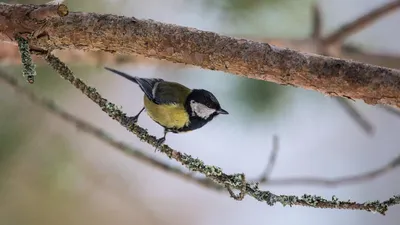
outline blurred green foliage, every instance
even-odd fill
[[[58,192],[61,190],[67,190],[71,188],[74,184],[74,171],[70,169],[73,169],[72,164],[75,160],[74,153],[70,148],[70,143],[63,136],[55,134],[56,135],[51,135],[51,141],[46,144],[48,146],[48,150],[40,152],[40,155],[38,163],[39,165],[39,169],[38,173],[40,181],[39,183],[43,185],[43,188],[48,189],[55,189],[54,191]]]
[[[68,81],[63,80],[50,66],[45,63],[41,63],[36,65],[37,76],[35,78],[35,84],[28,86],[34,91],[38,91],[42,95],[62,96],[64,91],[70,90],[71,86],[67,85]],[[69,68],[82,79],[87,79],[91,76],[96,76],[96,72],[100,70],[100,69],[92,66],[72,64],[68,64]],[[16,66],[9,66],[5,68],[10,74],[17,76],[20,82],[26,82],[22,74],[22,65]]]
[[[0,172],[0,177],[6,176],[7,170],[5,169],[9,164],[13,162],[14,156],[21,152],[21,145],[25,143],[33,132],[35,132],[35,126],[39,124],[46,118],[46,114],[40,108],[33,105],[26,106],[18,103],[23,98],[15,94],[16,99],[11,99],[10,102],[1,102],[0,113]],[[61,100],[67,90],[70,90],[71,86],[65,80],[61,79],[57,73],[46,63],[37,64],[36,70],[37,74],[34,84],[29,86],[32,90],[45,96],[52,96],[51,98],[57,100]],[[102,3],[93,4],[93,1],[68,0],[68,6],[70,10],[94,11],[102,8]],[[69,65],[71,69],[83,79],[87,79],[91,75],[96,75],[96,71],[101,69],[92,66],[78,65]],[[9,66],[2,68],[9,73],[16,76],[21,83],[27,83],[22,75],[22,65],[16,66]],[[16,1],[8,0],[1,1],[2,2],[10,3],[41,4],[48,2],[48,0],[20,0]],[[65,144],[61,145],[58,143],[55,145],[47,147],[51,148],[57,146],[58,150],[61,148],[67,148]],[[49,173],[48,179],[58,177]],[[58,166],[63,164],[56,161],[53,162]],[[61,157],[66,157],[65,160],[69,157],[62,153]],[[52,173],[59,171],[52,168]],[[33,116],[31,113],[41,111]],[[3,90],[0,87],[0,95]],[[58,155],[59,151],[53,151]]]
[[[30,132],[32,132],[34,126],[27,126],[27,122],[32,125],[32,121],[25,121],[21,121],[20,118],[23,118],[25,113],[17,110],[12,103],[2,102],[2,107],[0,113],[1,118],[0,121],[1,126],[0,131],[0,177],[2,174],[1,172],[5,172],[4,168],[8,166],[8,164],[14,155],[15,156],[18,152],[19,148],[22,143],[21,141],[28,137]],[[39,120],[35,122],[40,122]]]
[[[0,170],[2,165],[7,163],[18,151],[20,144],[24,142],[31,132],[35,132],[34,127],[48,116],[38,107],[29,103],[28,106],[23,104],[22,105],[18,103],[19,101],[28,102],[21,96],[16,95],[12,96],[17,99],[10,99],[10,102],[1,102],[0,113],[0,122],[1,126],[0,131]],[[22,74],[22,66],[13,66],[4,68],[8,73],[16,76],[20,83],[25,83],[29,88],[43,96],[52,96],[50,98],[60,102],[65,95],[64,93],[72,87],[64,80],[49,66],[45,64],[41,64],[37,66],[37,76],[34,84],[28,84]],[[96,75],[95,72],[100,69],[87,66],[74,65],[69,67],[80,76],[80,78],[87,79],[91,75]],[[3,91],[0,87],[0,94]],[[24,122],[21,122],[21,117]]]
[[[232,88],[230,90],[231,94],[230,96],[236,101],[232,102],[236,107],[235,112],[241,114],[237,116],[241,119],[243,123],[247,123],[251,122],[256,123],[260,121],[271,121],[279,117],[279,113],[282,109],[281,107],[284,103],[288,104],[288,100],[284,101],[288,89],[287,87],[283,87],[277,84],[254,79],[240,78],[236,85],[232,85]]]

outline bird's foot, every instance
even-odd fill
[[[155,151],[156,152],[158,148],[159,147],[165,142],[166,138],[164,137],[160,138],[157,140]]]
[[[138,119],[138,116],[130,116],[132,117],[127,117],[125,121],[124,120],[124,125],[127,127],[129,127],[136,123],[137,123]]]

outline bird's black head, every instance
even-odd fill
[[[202,89],[194,89],[187,98],[186,102],[185,107],[189,114],[192,118],[194,117],[206,121],[210,121],[216,116],[220,114],[230,114],[226,110],[222,109],[218,101],[214,95],[210,92]]]

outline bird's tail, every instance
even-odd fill
[[[137,84],[138,84],[137,77],[134,77],[129,75],[125,73],[111,68],[105,67],[104,67],[105,69],[117,74]]]

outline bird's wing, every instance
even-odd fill
[[[165,81],[159,78],[142,78],[129,75],[121,71],[120,71],[106,67],[104,68],[108,70],[133,82],[139,85],[139,86],[144,93],[148,99],[157,104],[174,104],[181,105],[185,103],[187,97],[191,91],[190,89],[178,83]]]
[[[183,105],[185,102],[188,95],[190,94],[191,90],[183,85],[173,82],[164,81],[157,83],[154,90],[153,91],[153,97],[154,97],[153,101],[157,104],[172,104]]]
[[[154,91],[157,87],[157,85],[158,83],[163,81],[163,79],[155,78],[143,78],[132,76],[129,75],[121,71],[116,70],[111,68],[105,67],[104,68],[135,83],[138,84],[141,89],[149,99],[155,102],[154,99]]]
[[[135,77],[135,79],[137,83],[141,89],[149,99],[156,103],[157,103],[157,101],[155,95],[155,91],[160,83],[164,82],[164,80],[163,79],[153,78],[143,78]]]

